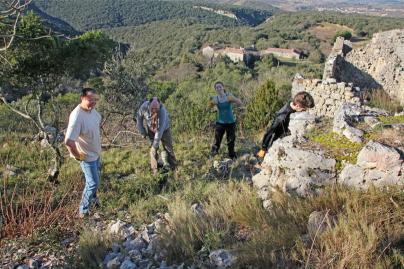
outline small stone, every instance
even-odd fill
[[[191,206],[191,210],[193,213],[194,214],[199,217],[203,217],[205,214],[203,205],[199,203],[196,203]]]
[[[150,260],[149,262],[149,259],[142,259],[144,260],[140,260],[138,263],[139,267],[142,268],[146,268],[149,264]]]
[[[160,264],[160,267],[158,268],[162,269],[166,269],[167,268],[167,264],[166,261],[162,261]]]
[[[142,239],[148,243],[150,242],[150,239],[147,228],[145,228],[142,232],[140,236],[141,236]]]
[[[130,260],[126,260],[121,264],[120,269],[136,269],[136,265],[132,262]]]
[[[147,245],[142,238],[138,237],[132,240],[128,240],[122,245],[125,247],[126,251],[130,251],[136,249],[140,250],[146,247]]]
[[[119,234],[124,226],[125,226],[125,223],[122,221],[121,220],[117,220],[117,221],[112,223],[109,228],[110,233],[115,234]]]
[[[106,265],[111,261],[116,258],[118,257],[118,253],[112,252],[111,252],[107,254],[104,259],[103,263]]]
[[[112,246],[112,250],[114,253],[118,253],[120,251],[121,247],[119,244],[115,243],[113,243]]]
[[[224,268],[228,268],[233,266],[234,264],[235,266],[236,258],[236,257],[227,250],[223,249],[219,249],[210,253],[209,257],[211,265],[213,265],[215,267]]]
[[[119,257],[117,257],[111,260],[107,263],[107,269],[118,269],[120,267],[121,263],[119,260]]]
[[[28,265],[24,264],[20,265],[17,267],[15,268],[18,269],[30,269]]]
[[[136,261],[136,260],[140,260],[142,257],[142,255],[139,249],[132,249],[134,250],[130,250],[128,253],[128,254],[132,259]]]
[[[364,117],[364,119],[365,123],[371,127],[372,128],[373,128],[380,124],[379,120],[375,117],[371,116],[368,116]]]
[[[7,164],[3,172],[3,176],[5,177],[9,177],[16,176],[17,174],[18,168],[12,165]]]
[[[351,141],[355,143],[362,143],[362,138],[364,134],[364,132],[351,126],[346,126],[345,130],[341,133]]]
[[[155,232],[155,224],[153,223],[146,226],[146,227],[148,231],[149,234],[150,232],[150,234]]]

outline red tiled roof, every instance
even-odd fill
[[[244,49],[240,49],[236,48],[226,47],[227,48],[223,49],[223,52],[229,52],[233,53],[244,54],[245,52],[245,50]]]

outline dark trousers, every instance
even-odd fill
[[[215,132],[215,140],[213,145],[212,146],[212,153],[217,153],[220,147],[224,135],[226,132],[227,143],[229,155],[230,159],[231,158],[237,157],[236,156],[234,149],[236,136],[236,123],[226,124],[216,123]]]

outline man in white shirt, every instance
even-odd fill
[[[97,99],[97,95],[94,89],[88,88],[83,88],[80,98],[81,101],[79,105],[71,112],[65,138],[65,144],[72,157],[79,161],[86,180],[85,186],[80,204],[79,211],[81,218],[88,214],[90,205],[93,202],[98,203],[96,194],[100,181],[100,155],[101,151],[100,130],[101,115],[94,109]]]

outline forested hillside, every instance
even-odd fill
[[[194,7],[195,3],[176,1],[170,1],[150,0],[152,1],[138,0],[133,1],[127,0],[120,0],[116,1],[102,0],[93,1],[87,0],[65,0],[59,1],[35,0],[34,5],[44,12],[50,15],[64,20],[73,26],[78,30],[86,30],[100,28],[109,28],[121,26],[132,26],[139,25],[155,21],[180,18],[185,19],[193,19],[203,23],[225,26],[250,25],[254,26],[262,22],[273,14],[271,10],[263,10],[234,6],[222,6],[211,4],[205,4],[210,7],[228,11],[236,15],[237,19],[218,14],[212,11]]]
[[[201,59],[195,59],[202,46],[207,44],[220,43],[235,47],[248,47],[253,45],[258,49],[264,49],[268,47],[293,48],[302,50],[313,64],[321,63],[332,47],[332,37],[338,32],[338,26],[346,25],[353,33],[355,38],[365,40],[376,31],[392,29],[400,26],[404,27],[403,20],[362,16],[354,17],[342,14],[330,13],[301,12],[299,13],[285,13],[277,14],[265,23],[254,28],[245,26],[241,27],[227,28],[194,21],[185,21],[180,19],[155,22],[144,25],[132,27],[120,27],[104,29],[102,30],[117,41],[130,44],[131,48],[127,60],[136,63],[137,68],[142,68],[141,73],[153,73],[157,70],[179,64],[184,57],[200,63]],[[335,27],[329,30],[331,38],[321,38],[312,29],[323,23],[329,23]]]

